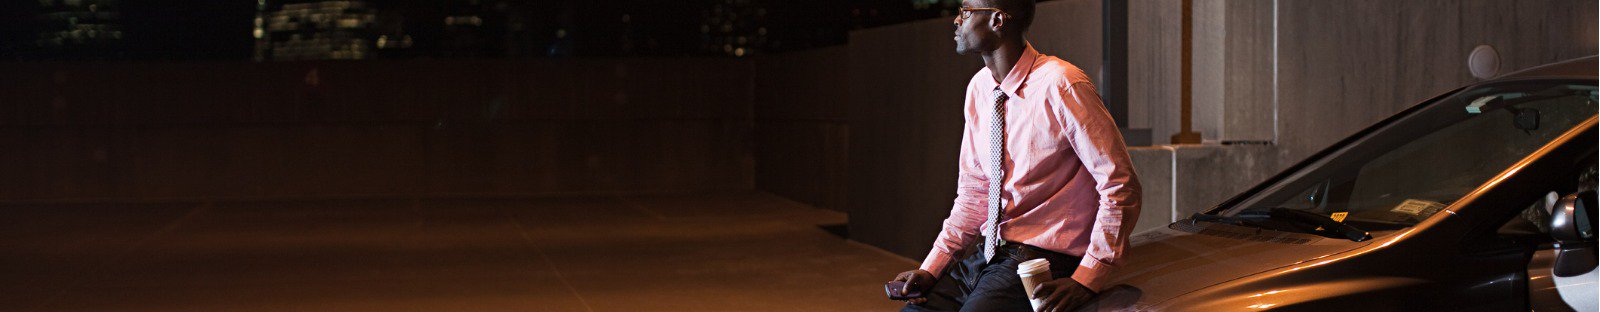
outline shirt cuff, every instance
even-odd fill
[[[919,268],[930,273],[936,277],[940,276],[941,272],[950,262],[952,260],[951,255],[939,251],[936,249],[929,253]]]
[[[1105,263],[1086,255],[1080,263],[1079,267],[1072,274],[1071,278],[1089,289],[1098,293],[1106,286],[1106,278],[1114,268],[1109,264]]]

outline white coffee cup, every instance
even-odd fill
[[[1050,272],[1050,262],[1046,259],[1041,258],[1023,262],[1018,265],[1017,271],[1026,293],[1030,299],[1030,303],[1036,312],[1044,304],[1043,300],[1033,298],[1035,287],[1043,283],[1053,279]]]

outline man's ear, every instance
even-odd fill
[[[990,21],[992,30],[997,33],[1001,33],[1001,28],[1005,26],[1009,19],[1009,15],[998,12],[994,12]]]

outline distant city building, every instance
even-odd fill
[[[408,48],[412,43],[410,37],[390,38],[376,33],[377,11],[365,1],[318,1],[286,3],[269,12],[269,4],[263,0],[258,0],[257,26],[252,34],[257,40],[257,60],[357,60],[370,58],[379,42],[385,47],[392,45]]]
[[[498,12],[495,16],[486,21],[486,26],[501,29],[501,31],[487,31],[492,40],[500,41],[499,50],[506,57],[519,57],[542,56],[547,55],[551,40],[546,39],[550,32],[544,31],[555,24],[546,22],[547,16],[552,13],[543,12],[541,8],[527,3],[499,0],[493,3],[492,12]]]
[[[37,54],[58,59],[103,59],[120,58],[126,51],[123,43],[124,33],[119,3],[115,0],[39,0],[40,6],[38,37],[34,44]]]
[[[901,23],[911,21],[954,16],[960,7],[961,0],[912,0],[908,3],[900,1],[855,1],[849,13],[854,29],[868,28]]]
[[[723,0],[703,10],[703,23],[699,26],[702,39],[701,51],[707,53],[741,57],[756,54],[768,48],[768,9],[749,0]]]
[[[272,51],[271,36],[266,30],[266,22],[267,18],[270,14],[268,10],[268,5],[266,0],[257,0],[256,5],[256,13],[253,22],[252,36],[254,39],[253,60],[258,62],[267,60]]]
[[[954,14],[956,9],[960,8],[961,0],[912,0],[912,10],[932,12],[939,12],[941,16],[950,16]]]
[[[486,24],[486,20],[491,10],[478,0],[459,0],[449,2],[446,15],[442,20],[442,27],[443,31],[439,49],[439,57],[481,57],[493,53],[491,43],[494,38],[490,35],[490,28],[496,28]]]
[[[417,40],[406,26],[413,23],[413,20],[400,12],[389,10],[379,10],[375,23],[369,30],[371,35],[377,37],[372,41],[375,49],[375,55],[370,55],[380,58],[402,58],[422,56],[428,55],[417,48]]]
[[[0,58],[22,60],[187,60],[191,59],[276,61],[429,58],[708,56],[741,57],[801,50],[844,44],[851,30],[954,15],[960,0],[697,0],[675,1],[645,0],[572,1],[538,0],[232,0],[194,2],[99,0],[26,0],[8,7],[0,4]]]

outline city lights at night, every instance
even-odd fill
[[[504,58],[656,56],[712,56],[737,57],[802,50],[845,44],[847,31],[951,15],[959,0],[831,0],[798,2],[762,0],[624,1],[476,0],[421,1],[417,0],[201,1],[50,0],[4,4],[0,61],[61,60],[247,60],[264,61],[435,58]]]

